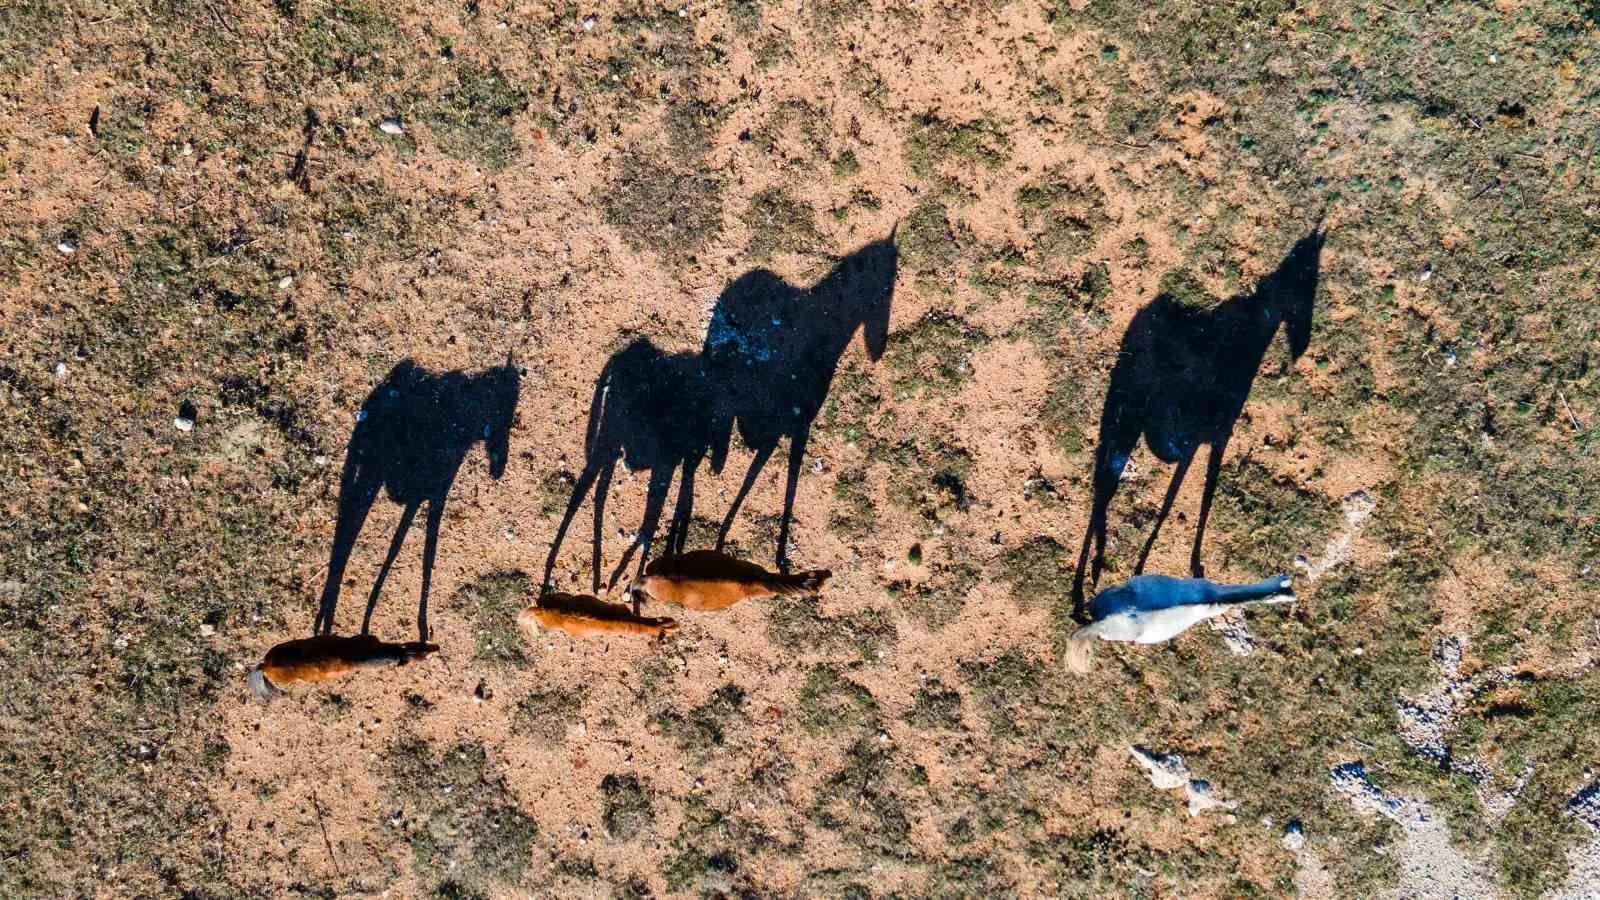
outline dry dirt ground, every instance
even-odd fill
[[[1333,896],[1454,890],[1521,896],[1594,894],[1600,650],[1596,238],[1600,230],[1600,6],[1511,0],[1468,4],[1014,2],[444,3],[8,0],[0,10],[0,871],[9,896]],[[898,261],[884,353],[874,361],[861,331],[845,350],[801,467],[789,555],[835,572],[822,596],[692,615],[665,643],[518,636],[511,616],[531,599],[583,457],[592,390],[608,357],[638,336],[669,352],[697,352],[722,289],[758,268],[805,287],[897,226]],[[1072,677],[1058,660],[1108,376],[1131,318],[1163,289],[1200,309],[1250,291],[1320,219],[1327,231],[1308,349],[1298,359],[1275,337],[1223,463],[1205,561],[1223,581],[1295,571],[1301,600],[1154,648],[1107,648],[1091,675]],[[494,480],[482,442],[468,453],[444,513],[431,616],[439,657],[255,704],[243,676],[272,643],[308,634],[327,570],[346,444],[365,396],[403,359],[438,373],[504,364],[522,369],[504,476]],[[1112,506],[1106,584],[1130,573],[1171,471],[1141,446]],[[773,562],[788,444],[761,473],[731,535],[739,554]],[[420,524],[397,557],[373,629],[393,641],[412,635],[422,567]],[[350,560],[339,624],[352,629],[401,508],[380,498]],[[618,471],[602,527],[604,566],[615,566],[641,520],[649,473]],[[737,440],[721,474],[700,470],[691,545],[709,541],[752,456]],[[1151,570],[1185,573],[1203,477],[1196,465],[1153,551]],[[1223,804],[1190,816],[1194,784],[1155,788],[1129,746],[1172,755]],[[590,513],[584,505],[556,561],[557,589],[588,586]]]

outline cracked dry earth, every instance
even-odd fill
[[[0,874],[9,896],[882,897],[1047,896],[1593,896],[1600,890],[1597,563],[1600,551],[1596,152],[1600,83],[1593,4],[1510,2],[1409,8],[1336,2],[622,3],[19,0],[0,10],[0,819]],[[739,287],[816,300],[872,244],[893,235],[896,258],[886,318],[853,323],[800,463],[787,550],[796,567],[834,571],[822,594],[685,614],[665,641],[517,632],[586,461],[590,408],[608,360],[643,338],[674,360],[751,334],[722,316]],[[1298,603],[1231,614],[1160,647],[1106,646],[1084,677],[1060,663],[1108,385],[1125,330],[1158,295],[1195,312],[1250,294],[1320,221],[1327,233],[1304,353],[1273,336],[1222,459],[1203,559],[1221,582],[1295,574]],[[432,373],[486,371],[509,362],[519,375],[504,457],[475,432],[443,511],[429,617],[438,656],[251,703],[244,675],[274,643],[308,634],[329,565],[348,445],[365,398],[405,359]],[[1104,586],[1131,575],[1173,471],[1140,444],[1112,502]],[[790,449],[783,441],[732,524],[730,549],[765,566],[775,560]],[[694,479],[687,546],[710,546],[754,454],[747,434]],[[608,486],[596,545],[609,572],[640,531],[653,472],[622,466]],[[403,509],[380,495],[352,551],[337,622],[352,631]],[[397,556],[372,622],[386,641],[414,636],[424,527],[419,521]],[[1148,569],[1185,575],[1204,482],[1199,465],[1177,493]],[[592,500],[578,509],[550,573],[555,591],[590,590]],[[767,338],[797,333],[805,320],[776,319]]]

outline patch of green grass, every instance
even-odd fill
[[[486,893],[519,887],[531,861],[531,845],[539,830],[535,821],[519,809],[502,776],[490,768],[487,752],[481,744],[464,743],[436,754],[427,743],[415,739],[403,741],[388,752],[388,801],[396,809],[390,825],[410,844],[419,881],[439,887],[454,883],[458,890]]]
[[[913,697],[913,704],[905,719],[907,723],[924,730],[959,730],[962,726],[960,694],[935,677],[920,683]]]
[[[916,855],[909,837],[911,825],[908,809],[912,802],[908,795],[918,789],[915,782],[919,777],[925,783],[927,774],[897,756],[893,748],[871,735],[858,738],[847,752],[843,766],[828,778],[818,793],[812,816],[820,827],[836,832],[842,839],[871,853],[891,859],[906,860]]]
[[[974,501],[966,485],[974,465],[972,455],[964,448],[939,440],[930,446],[910,439],[891,445],[875,441],[868,448],[869,459],[890,466],[888,498],[895,505],[916,512],[929,523],[941,522],[952,513],[967,513]]]
[[[913,173],[920,178],[929,179],[936,176],[938,165],[945,160],[954,159],[994,169],[1004,164],[1009,155],[1009,142],[999,124],[985,119],[956,124],[929,115],[919,117],[905,139],[904,155]]]
[[[718,689],[703,703],[683,714],[671,709],[655,714],[653,720],[663,733],[672,738],[681,749],[702,756],[721,746],[724,742],[727,729],[741,716],[746,694],[738,685],[728,684]]]
[[[1036,692],[1045,678],[1038,664],[1020,653],[1007,652],[990,661],[975,660],[962,663],[962,672],[977,698],[977,710],[996,737],[1017,736],[1025,723],[1019,720],[1020,710],[1032,709]]]
[[[861,165],[854,151],[847,149],[836,156],[832,163],[832,170],[835,177],[842,180],[848,179],[861,172]]]
[[[963,257],[964,248],[970,241],[970,236],[962,229],[958,229],[950,220],[947,208],[942,203],[927,201],[914,208],[901,223],[896,242],[902,263],[915,272],[930,272],[948,269]]]
[[[527,663],[525,642],[516,626],[516,615],[533,600],[533,587],[530,576],[521,572],[502,572],[485,575],[459,588],[450,599],[448,609],[464,616],[471,622],[476,638],[473,660],[499,666],[515,666]]]
[[[584,697],[582,692],[557,689],[541,689],[533,690],[519,700],[512,714],[511,725],[513,733],[532,735],[546,741],[559,741],[581,708]]]
[[[878,609],[832,616],[823,615],[818,601],[811,598],[779,598],[773,602],[768,617],[768,636],[776,646],[801,647],[833,657],[851,655],[868,662],[878,661],[893,648],[899,639],[891,618]]]
[[[1314,557],[1343,524],[1337,505],[1314,493],[1300,490],[1290,483],[1276,479],[1257,463],[1242,462],[1236,467],[1224,470],[1219,480],[1213,518],[1221,532],[1228,534],[1224,543],[1230,562],[1236,558],[1243,568],[1261,573],[1262,577],[1290,570],[1296,553]]]
[[[906,582],[897,582],[889,586],[890,595],[920,624],[931,630],[939,630],[958,618],[965,604],[967,596],[979,580],[980,574],[976,567],[965,563],[936,566],[932,575],[928,580],[914,585]]]
[[[753,230],[747,253],[755,260],[769,259],[775,251],[797,253],[816,253],[826,242],[815,226],[815,212],[809,204],[796,200],[782,187],[773,187],[753,195],[744,216],[744,222]]]
[[[25,71],[32,60],[37,59],[44,48],[58,40],[67,19],[64,9],[46,0],[21,0],[0,10],[0,73],[7,73]]]
[[[1017,189],[1015,197],[1022,225],[1030,232],[1032,252],[1050,258],[1081,253],[1091,246],[1097,233],[1110,222],[1104,210],[1104,197],[1093,181],[1081,182],[1062,173],[1049,171],[1039,181]]]
[[[867,471],[859,469],[841,471],[836,477],[833,493],[834,500],[829,519],[829,529],[844,538],[861,538],[871,533],[877,521],[876,510],[870,490]]]
[[[527,103],[527,92],[512,82],[497,68],[479,68],[459,62],[453,68],[455,82],[438,95],[420,102],[421,116],[428,125],[443,152],[453,157],[477,163],[490,170],[498,170],[510,163],[520,152],[521,147],[512,129],[513,121]]]
[[[320,7],[316,15],[308,19],[299,37],[299,48],[312,67],[325,76],[357,80],[379,80],[397,77],[400,71],[398,48],[401,36],[395,24],[376,8],[365,3],[335,0]]]
[[[800,721],[807,730],[813,732],[848,731],[865,727],[877,720],[877,704],[866,689],[844,677],[836,668],[824,665],[814,667],[808,672],[800,694]]]
[[[542,515],[549,517],[563,514],[569,503],[576,484],[576,477],[569,471],[563,469],[549,471],[538,483],[539,509]]]
[[[897,398],[934,395],[941,396],[954,393],[973,376],[970,360],[972,352],[987,342],[988,336],[951,314],[932,312],[913,324],[890,335],[883,361],[891,375],[893,389]]]
[[[1071,578],[1071,556],[1068,550],[1050,536],[1037,536],[1005,552],[997,562],[999,569],[998,578],[1010,584],[1010,594],[1020,607],[1028,609],[1062,595]]]
[[[647,249],[670,256],[687,256],[701,249],[721,227],[721,180],[705,171],[680,167],[654,151],[637,147],[624,154],[604,200],[607,220],[635,249]]]
[[[602,803],[602,823],[607,835],[615,840],[626,841],[633,840],[653,825],[655,816],[648,787],[636,776],[609,774],[601,780],[600,788]]]

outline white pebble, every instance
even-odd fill
[[[63,361],[56,363],[54,370],[54,374],[57,379],[65,378],[68,372],[67,364]]]
[[[67,239],[63,239],[56,245],[56,249],[63,255],[72,255],[76,250],[75,243]]]
[[[405,134],[404,128],[400,120],[396,117],[391,116],[383,119],[378,125],[379,130],[386,134],[397,136]]]
[[[293,285],[293,275],[284,275],[277,283],[277,287],[281,290],[287,290]]]
[[[596,21],[592,16],[584,19],[582,26],[585,31],[590,31],[594,28]]]
[[[173,420],[173,424],[176,429],[182,432],[188,432],[192,430],[195,424],[193,419],[180,415]]]
[[[1282,845],[1292,852],[1297,852],[1304,847],[1306,841],[1301,825],[1296,821],[1291,821],[1285,825],[1282,841]]]

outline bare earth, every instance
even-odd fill
[[[1600,553],[1596,148],[1596,13],[1527,2],[1416,12],[1384,6],[1034,3],[383,4],[22,3],[0,13],[0,598],[0,873],[16,895],[620,896],[1411,895],[1442,865],[1466,893],[1585,895],[1599,826],[1568,807],[1600,769],[1595,562]],[[757,267],[804,288],[893,230],[899,249],[886,352],[874,361],[862,333],[845,350],[801,467],[788,553],[795,568],[833,570],[820,599],[752,601],[715,614],[646,608],[684,623],[664,642],[517,635],[583,458],[592,391],[608,357],[640,335],[669,352],[698,352],[721,290]],[[1106,647],[1088,677],[1059,663],[1108,375],[1134,313],[1177,283],[1214,302],[1251,291],[1320,220],[1327,233],[1308,352],[1274,338],[1227,451],[1204,553],[1210,577],[1235,583],[1291,572],[1302,600],[1187,633],[1168,647]],[[523,371],[504,476],[493,479],[483,443],[470,450],[446,505],[430,615],[436,658],[251,703],[244,674],[273,643],[309,634],[328,564],[346,445],[364,397],[397,362],[476,373],[508,359]],[[1170,470],[1140,444],[1112,508],[1107,585],[1127,577],[1166,491]],[[756,481],[730,535],[737,554],[773,564],[788,442]],[[380,497],[351,556],[337,623],[352,632],[402,509]],[[373,623],[384,640],[412,640],[422,572],[420,522],[398,556]],[[619,561],[640,528],[649,474],[619,468],[602,524],[603,573]],[[1186,575],[1205,466],[1194,466],[1153,549],[1148,570]],[[721,473],[698,472],[691,548],[709,545],[752,457],[737,441]],[[1154,788],[1129,746],[1176,754],[1225,803],[1191,817],[1184,790]],[[559,551],[552,589],[588,592],[591,506],[584,505]],[[1403,710],[1420,697],[1439,718],[1421,732]],[[1334,773],[1358,761],[1375,794]]]

